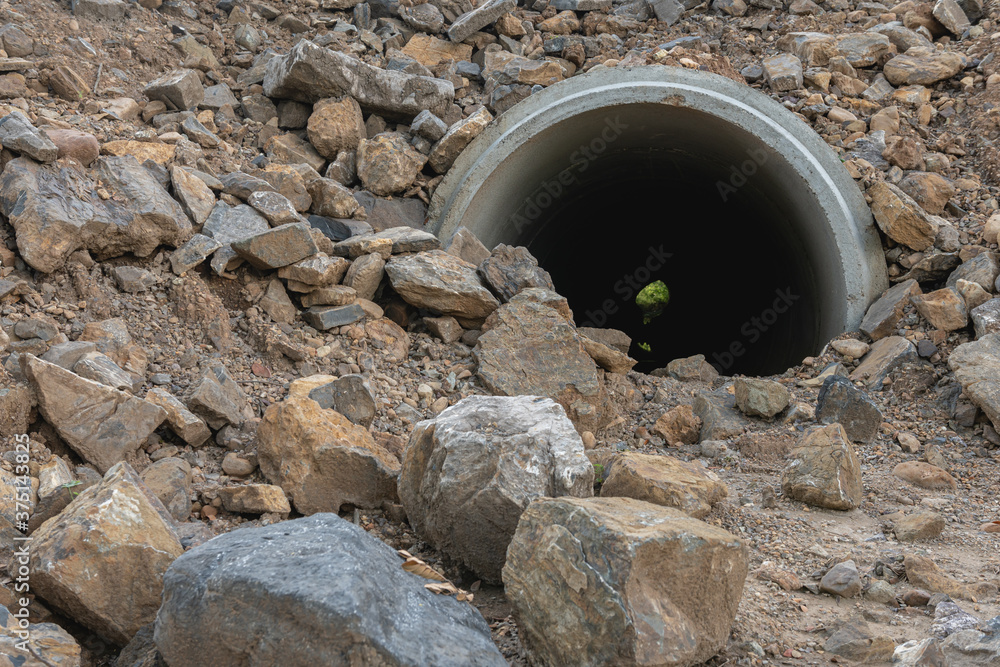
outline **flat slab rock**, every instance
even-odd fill
[[[0,210],[15,229],[19,253],[26,263],[39,271],[50,273],[62,267],[70,254],[80,249],[87,249],[99,260],[131,253],[139,257],[149,256],[159,245],[179,246],[193,234],[191,222],[182,208],[134,157],[101,157],[89,171],[68,160],[44,166],[26,158],[18,158],[7,164],[0,179]],[[98,189],[103,190],[110,198],[100,196]]]
[[[329,513],[320,515],[227,533],[193,549],[174,562],[164,578],[163,604],[156,618],[154,638],[165,661],[172,667],[245,664],[252,654],[255,664],[306,667],[334,664],[362,664],[443,666],[459,665],[504,667],[507,663],[492,642],[488,625],[474,607],[448,596],[433,594],[423,586],[427,580],[401,569],[402,559],[389,547],[351,523]]]

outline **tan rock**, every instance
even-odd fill
[[[863,500],[862,479],[860,464],[846,432],[840,424],[835,423],[828,426],[813,427],[806,431],[789,455],[789,462],[781,476],[782,491],[788,497],[813,505],[830,509],[849,510],[858,507]]]
[[[582,336],[582,341],[587,352],[596,363],[607,371],[611,373],[623,374],[627,373],[636,365],[637,361],[617,350],[592,339],[586,336]]]
[[[787,388],[779,382],[760,378],[739,377],[734,382],[734,392],[737,406],[745,415],[768,418],[773,417],[788,406],[790,398],[790,394]]]
[[[164,143],[144,142],[129,140],[117,140],[104,143],[101,147],[101,154],[106,155],[120,156],[129,155],[135,157],[140,164],[148,159],[161,165],[165,165],[174,158],[176,151],[176,146]]]
[[[427,160],[425,156],[415,150],[401,135],[394,133],[382,133],[369,140],[361,140],[357,153],[357,167],[358,175],[365,188],[377,195],[385,196],[402,193],[411,187]]]
[[[85,166],[89,166],[100,156],[100,143],[94,135],[76,130],[45,128],[44,133],[59,149],[59,158],[73,158]]]
[[[910,297],[911,302],[920,314],[932,326],[943,331],[951,331],[963,328],[968,325],[968,310],[965,301],[956,289],[948,287],[936,291]]]
[[[915,461],[907,461],[896,465],[893,471],[894,476],[915,486],[922,488],[934,490],[943,489],[955,489],[957,484],[953,477],[943,469],[925,462]]]
[[[969,600],[979,598],[996,593],[996,585],[987,583],[971,584],[965,584],[942,572],[936,563],[929,558],[912,554],[906,554],[903,562],[908,580],[911,585],[929,592],[944,593],[954,598]]]
[[[83,491],[56,517],[44,524],[32,534],[30,565],[32,590],[68,617],[120,645],[126,644],[141,627],[153,621],[160,604],[164,572],[183,551],[166,508],[146,488],[128,464],[120,463],[108,470],[101,482]],[[10,567],[16,572],[18,564],[16,555]]]
[[[872,212],[881,230],[895,241],[916,250],[925,250],[933,245],[939,227],[911,197],[894,185],[882,181],[869,188],[868,193],[872,199]]]
[[[664,438],[670,446],[679,446],[698,442],[701,424],[701,420],[695,415],[690,405],[679,405],[665,412],[654,424],[652,431]]]
[[[426,67],[432,68],[445,60],[451,60],[455,62],[464,61],[472,61],[473,47],[467,44],[453,42],[439,39],[431,35],[416,33],[402,49],[403,53],[419,62]]]
[[[539,664],[555,666],[633,664],[690,666],[703,662],[726,646],[749,566],[744,545],[730,533],[684,515],[681,511],[628,498],[602,498],[582,499],[566,497],[534,501],[523,514],[507,554],[503,578],[523,642]]]
[[[925,511],[908,515],[895,522],[894,529],[897,540],[911,542],[928,540],[940,536],[946,525],[944,517],[934,512]]]
[[[223,506],[227,511],[240,513],[253,514],[274,513],[287,515],[291,510],[288,500],[280,487],[266,484],[249,484],[247,485],[225,487],[219,490],[219,496],[222,500]]]
[[[361,140],[366,137],[364,119],[359,105],[351,96],[346,96],[339,98],[330,98],[318,101],[313,107],[313,111],[309,118],[307,129],[309,140],[319,154],[331,160],[335,159],[340,151],[356,151]]]
[[[162,408],[166,413],[166,420],[172,430],[187,443],[193,447],[197,447],[205,443],[212,435],[205,421],[188,410],[181,401],[162,388],[154,387],[145,395],[145,400]]]
[[[144,444],[146,439],[167,416],[166,411],[156,405],[94,381],[88,380],[58,366],[41,360],[31,355],[27,355],[24,372],[35,389],[40,412],[66,442],[87,461],[93,464],[101,471],[106,471]]]
[[[601,488],[601,497],[628,497],[678,509],[695,518],[702,518],[710,512],[713,505],[728,496],[728,489],[718,476],[694,462],[685,462],[673,457],[630,453],[619,454],[613,461],[610,471]]]
[[[489,124],[493,119],[493,115],[483,106],[467,118],[453,125],[448,131],[433,147],[428,157],[428,163],[438,173],[442,174],[448,171],[461,153]]]
[[[300,513],[338,512],[344,503],[364,508],[378,508],[383,501],[395,502],[397,497],[396,480],[400,466],[399,461],[374,441],[366,429],[352,424],[346,417],[332,410],[324,410],[308,396],[291,394],[285,401],[271,405],[265,412],[258,430],[258,454],[261,471],[268,480],[282,488]]]

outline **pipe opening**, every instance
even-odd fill
[[[834,336],[859,322],[865,308],[887,284],[880,243],[861,195],[835,155],[807,126],[767,98],[727,80],[698,72],[607,72],[593,79],[609,87],[558,84],[514,107],[471,145],[435,195],[431,215],[444,239],[464,224],[490,248],[499,243],[526,246],[552,276],[556,289],[568,299],[578,325],[622,329],[634,339],[630,355],[639,360],[637,370],[649,372],[675,359],[701,353],[723,374],[777,374],[817,352]],[[649,319],[634,301],[638,290],[659,279],[669,288],[670,300],[662,313]]]

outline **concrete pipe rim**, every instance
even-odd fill
[[[434,193],[428,213],[430,229],[446,243],[460,226],[466,226],[490,247],[500,242],[524,245],[509,224],[510,213],[496,191],[513,188],[507,195],[523,195],[525,174],[547,157],[532,149],[537,138],[570,134],[574,125],[598,112],[644,113],[643,118],[662,118],[666,128],[676,114],[695,114],[702,121],[766,150],[777,159],[766,167],[791,182],[784,205],[798,211],[796,224],[811,249],[809,259],[825,294],[821,321],[817,326],[817,341],[827,341],[844,331],[856,329],[870,304],[887,289],[889,282],[880,238],[862,193],[832,148],[806,123],[767,95],[720,75],[682,68],[655,65],[625,68],[599,67],[533,94],[504,112],[463,151]]]

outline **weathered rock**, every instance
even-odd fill
[[[405,454],[399,482],[400,497],[412,526],[422,537],[487,580],[498,583],[507,550],[522,511],[538,496],[592,496],[594,470],[585,455],[582,441],[560,405],[551,400],[534,396],[498,397],[472,396],[445,410],[433,420],[420,422],[412,433]]]
[[[832,57],[839,55],[836,37],[827,34],[816,32],[790,32],[783,36],[777,41],[776,46],[795,55],[808,67],[823,67],[827,65]]]
[[[174,457],[168,457],[153,463],[143,471],[141,476],[142,480],[147,487],[160,501],[171,515],[178,521],[185,521],[191,513],[191,503],[190,498],[192,477],[190,465],[184,460]]]
[[[265,232],[272,228],[266,219],[250,206],[242,204],[234,207],[220,201],[215,206],[205,223],[202,230],[203,234],[214,239],[219,243],[225,245],[240,241]]]
[[[447,132],[432,148],[428,158],[428,164],[438,173],[443,174],[447,172],[461,153],[489,124],[493,119],[493,115],[483,106],[468,117],[452,126]]]
[[[171,181],[175,195],[181,203],[189,217],[198,225],[203,225],[211,214],[216,202],[215,195],[207,185],[201,179],[178,166],[173,166],[170,171]]]
[[[961,6],[954,0],[937,0],[934,5],[932,12],[934,17],[950,32],[956,36],[961,37],[964,31],[970,27],[970,23]]]
[[[85,379],[52,363],[46,362],[31,355],[25,355],[24,372],[35,389],[39,409],[45,418],[77,453],[101,471],[106,471],[141,446],[153,431],[167,416],[166,412],[156,405],[93,381]]]
[[[455,318],[448,316],[440,317],[424,317],[424,323],[430,333],[442,340],[443,343],[450,344],[456,342],[462,337],[464,331],[459,323]]]
[[[357,298],[372,300],[381,282],[385,272],[386,262],[379,254],[373,253],[359,257],[352,262],[343,279],[343,284],[355,290]]]
[[[412,252],[420,252],[441,249],[441,243],[437,236],[429,232],[405,226],[387,228],[376,233],[375,237],[379,239],[386,239],[392,242],[391,254],[398,254]]]
[[[318,250],[312,238],[309,225],[305,223],[296,223],[279,226],[262,233],[232,243],[233,250],[256,268],[270,270],[284,267],[316,254]]]
[[[448,126],[439,118],[431,112],[424,110],[416,116],[410,126],[411,132],[432,142],[436,142],[442,138],[448,130]],[[415,36],[407,45],[408,47],[420,36]]]
[[[258,454],[261,471],[269,481],[282,487],[299,513],[336,512],[345,504],[366,508],[379,507],[383,501],[393,502],[397,499],[396,478],[399,472],[399,461],[372,439],[367,430],[350,422],[346,417],[332,410],[326,410],[307,395],[315,388],[307,378],[293,383],[288,399],[267,408],[258,430]]]
[[[433,250],[412,255],[392,257],[384,267],[394,289],[410,304],[456,317],[461,323],[477,326],[499,306],[499,302],[483,284],[476,272],[476,267],[452,255],[440,250]]]
[[[920,314],[932,326],[943,331],[951,331],[963,328],[968,325],[968,313],[965,301],[955,288],[947,287],[928,293],[909,297]]]
[[[896,186],[881,180],[867,190],[872,199],[872,212],[879,227],[885,234],[897,242],[919,251],[932,247],[939,227],[912,198]]]
[[[532,302],[512,303],[501,306],[490,320],[488,329],[479,339],[472,353],[478,364],[478,374],[485,387],[493,394],[510,396],[525,395],[548,396],[561,404],[578,430],[596,432],[613,418],[606,392],[595,366],[576,331],[554,309]]]
[[[275,190],[274,186],[268,181],[246,173],[241,171],[238,171],[227,174],[223,174],[219,179],[223,186],[223,193],[232,195],[246,202],[251,195],[257,192],[270,192]]]
[[[187,242],[172,253],[170,258],[172,271],[176,274],[180,275],[200,264],[223,245],[211,237],[200,234],[195,234]]]
[[[369,140],[361,140],[357,150],[357,173],[364,187],[377,195],[390,195],[402,193],[411,187],[426,162],[427,158],[412,147],[401,134],[394,133],[382,133]]]
[[[854,67],[864,68],[874,66],[884,57],[889,54],[890,42],[887,36],[874,32],[862,32],[841,35],[836,38],[837,48],[840,54]]]
[[[195,108],[204,101],[205,92],[200,80],[196,71],[189,69],[178,69],[165,74],[147,85],[143,91],[150,100],[158,100],[167,105],[168,109],[177,110],[187,110]]]
[[[158,406],[166,411],[166,420],[172,431],[191,446],[197,447],[205,443],[211,436],[211,432],[204,420],[188,410],[181,401],[162,388],[151,388],[145,397],[146,401]]]
[[[274,513],[286,515],[290,512],[291,508],[285,495],[281,488],[277,486],[262,484],[249,484],[247,485],[225,487],[219,490],[219,496],[222,500],[223,506],[227,511],[239,513],[254,514]]]
[[[758,417],[771,418],[786,408],[789,404],[790,396],[788,389],[778,382],[759,378],[753,378],[739,377],[734,382],[734,390],[737,406],[745,415]]]
[[[335,327],[345,326],[362,320],[366,315],[364,310],[357,302],[349,305],[333,307],[314,306],[302,313],[303,319],[314,328],[325,331]]]
[[[965,261],[949,275],[946,283],[947,287],[957,286],[958,279],[977,283],[988,291],[994,290],[995,282],[1000,274],[1000,264],[995,253],[987,251]]]
[[[899,187],[923,208],[927,212],[934,215],[941,215],[944,211],[946,204],[957,193],[957,189],[950,181],[939,174],[915,171],[908,174],[898,183]]]
[[[882,414],[873,400],[861,390],[855,387],[849,379],[839,376],[830,376],[824,382],[817,397],[816,417],[821,423],[828,424],[839,423],[853,442],[869,443],[876,437],[882,422]]]
[[[348,261],[340,257],[331,257],[324,253],[317,253],[299,261],[281,268],[278,273],[279,277],[319,287],[334,285],[340,282],[350,265]]]
[[[953,477],[946,471],[934,465],[919,461],[906,461],[896,465],[893,471],[893,475],[902,480],[921,488],[932,489],[955,489],[957,484]]]
[[[363,375],[351,374],[324,383],[310,390],[308,396],[324,409],[331,409],[346,417],[353,423],[366,428],[370,426],[374,419],[376,412],[375,395]]]
[[[211,428],[218,429],[228,424],[240,425],[243,421],[243,409],[246,404],[246,396],[224,366],[214,365],[204,371],[191,389],[186,401],[188,408],[194,413],[205,420]]]
[[[718,372],[706,359],[704,355],[699,354],[684,358],[675,359],[669,362],[666,368],[666,375],[680,381],[697,381],[710,382],[719,376]]]
[[[329,664],[339,655],[365,664],[446,666],[459,665],[502,667],[507,664],[491,640],[489,628],[473,606],[445,595],[435,595],[423,586],[428,581],[402,569],[400,558],[392,549],[353,524],[329,513],[272,525],[233,531],[192,550],[176,561],[164,578],[163,605],[156,622],[155,639],[165,661],[173,667],[238,664],[252,653],[262,663],[301,667]]]
[[[483,279],[499,297],[502,302],[507,302],[523,288],[533,287],[556,291],[548,272],[538,266],[538,262],[525,247],[500,244],[494,248],[489,257],[480,264],[478,270]]]
[[[884,73],[889,82],[896,86],[911,85],[917,84],[929,86],[958,74],[966,64],[966,59],[964,55],[949,51],[938,51],[932,47],[917,46],[909,49],[906,53],[895,56],[884,65]]]
[[[247,203],[265,217],[272,226],[277,226],[301,221],[302,219],[294,205],[288,198],[277,192],[255,191],[247,199]]]
[[[35,128],[25,116],[19,111],[14,111],[0,119],[0,142],[4,147],[32,158],[40,162],[54,162],[59,156],[59,150],[57,145],[44,133]]]
[[[651,430],[662,436],[670,446],[679,446],[698,442],[701,420],[695,415],[691,406],[687,405],[679,405],[672,408],[659,417]]]
[[[976,283],[962,281],[968,288],[963,292],[961,282],[959,287],[968,306],[972,307],[970,314],[973,321],[976,338],[982,338],[989,334],[1000,332],[1000,299],[992,297]],[[978,300],[984,300],[981,304],[975,305],[970,295],[973,290],[979,290]]]
[[[978,340],[960,345],[953,350],[948,360],[948,365],[961,385],[964,393],[974,404],[980,407],[996,428],[1000,428],[1000,333],[991,333],[983,336]]]
[[[56,518],[45,523],[32,534],[30,562],[32,590],[69,617],[118,644],[126,644],[141,626],[152,621],[160,604],[163,575],[169,565],[183,550],[165,508],[143,485],[138,476],[126,463],[119,463],[107,471],[101,482],[81,492]]]
[[[598,365],[611,373],[624,374],[631,370],[636,365],[637,360],[631,358],[627,355],[611,347],[590,338],[589,336],[583,335],[582,339],[585,348],[587,352]]]
[[[871,664],[891,661],[895,647],[895,641],[887,635],[874,635],[863,620],[845,622],[837,628],[824,644],[825,651],[862,664]],[[876,584],[883,583],[880,579],[873,583],[873,589]]]
[[[319,173],[327,162],[310,144],[296,134],[290,133],[273,136],[266,141],[265,149],[270,160],[285,165],[292,165],[305,164]]]
[[[474,33],[478,31],[497,20],[500,16],[514,10],[517,5],[516,0],[489,0],[475,9],[462,15],[454,21],[448,31],[449,38],[454,42],[463,42]]]
[[[71,370],[80,377],[97,382],[109,387],[130,393],[133,393],[140,383],[137,379],[121,368],[105,355],[97,351],[86,353],[76,362]]]
[[[766,57],[763,62],[764,74],[773,91],[779,92],[799,89],[803,87],[803,74],[802,63],[795,55],[787,53]]]
[[[265,94],[271,98],[292,99],[304,102],[316,102],[325,98],[337,98],[347,95],[357,100],[362,109],[383,115],[411,117],[426,109],[440,116],[446,115],[447,109],[454,99],[454,86],[448,81],[378,68],[344,54],[320,47],[306,39],[301,39],[286,56],[273,57],[268,63],[263,85]]]
[[[77,160],[84,166],[89,166],[100,156],[100,145],[97,139],[93,135],[76,130],[46,128],[44,131],[46,136],[56,145],[59,151],[59,158],[71,158]]]
[[[903,563],[909,583],[913,586],[932,593],[943,593],[953,598],[968,599],[996,593],[996,585],[988,583],[972,584],[965,584],[943,573],[934,561],[929,558],[910,553],[905,555]]]
[[[789,463],[782,472],[781,481],[783,493],[791,498],[813,505],[830,509],[849,510],[858,507],[863,500],[862,481],[860,464],[844,428],[839,423],[821,427],[813,427],[807,430],[789,455]]]
[[[321,100],[315,104],[308,121],[308,134],[309,140],[319,153],[330,160],[335,159],[340,151],[355,151],[362,139],[366,138],[364,121],[360,106],[352,97],[345,96],[339,99],[335,98]]]
[[[869,308],[860,326],[860,330],[875,340],[884,338],[892,333],[901,317],[910,297],[921,293],[920,287],[916,280],[911,279],[899,283],[888,290],[874,303]]]
[[[601,488],[601,497],[629,497],[659,505],[676,508],[695,518],[702,518],[710,512],[713,505],[728,496],[728,489],[718,476],[695,463],[688,463],[669,456],[657,456],[634,453],[623,453],[613,459],[610,470]]]
[[[121,291],[135,294],[147,291],[157,284],[157,277],[151,272],[139,267],[125,265],[114,267],[113,275],[118,286]]]
[[[35,269],[47,273],[60,269],[68,256],[79,249],[88,249],[98,260],[130,253],[144,258],[161,244],[176,246],[188,240],[192,232],[191,223],[178,203],[172,199],[149,172],[145,170],[131,157],[98,159],[96,168],[88,172],[75,163],[66,162],[45,166],[24,158],[18,158],[7,164],[0,179],[0,210],[15,228],[19,251],[23,259]],[[100,197],[100,191],[112,197]]]
[[[478,267],[490,255],[490,251],[483,244],[469,229],[463,226],[458,228],[452,237],[447,249],[448,253],[460,258]]]
[[[345,218],[351,216],[359,209],[360,205],[353,195],[350,189],[331,179],[325,178],[320,178],[315,180],[308,185],[308,193],[312,200],[312,211],[317,215],[325,216],[333,218]]]
[[[864,382],[868,388],[880,389],[886,377],[894,370],[905,363],[917,361],[916,347],[910,341],[898,336],[890,336],[874,342],[869,352],[851,374],[850,379],[855,382],[860,381]]]
[[[81,667],[81,647],[71,635],[52,622],[32,623],[26,618],[22,619],[14,616],[6,606],[0,604],[0,654],[4,659],[3,665],[13,667]],[[15,607],[14,612],[20,614],[21,610]]]
[[[940,536],[946,525],[945,518],[935,512],[923,511],[908,515],[896,521],[893,529],[897,540],[910,542],[928,540]]]
[[[684,515],[679,511],[628,498],[561,498],[535,500],[522,516],[510,548],[503,574],[506,593],[513,607],[521,638],[538,664],[585,666],[636,663],[688,666],[701,663],[725,646],[742,592],[749,564],[744,545],[728,532]]]
[[[853,560],[849,560],[837,564],[824,574],[819,585],[820,590],[836,597],[852,598],[860,595],[862,588],[860,574]]]

